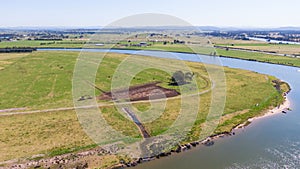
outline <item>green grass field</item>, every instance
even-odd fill
[[[28,55],[12,54],[4,54],[0,56],[1,60],[7,62],[0,71],[0,78],[3,79],[0,85],[0,109],[17,108],[25,107],[29,110],[68,107],[72,107],[72,78],[74,66],[79,52],[35,52]],[[56,155],[92,147],[94,143],[82,130],[76,114],[73,110],[48,113],[40,113],[24,115],[0,116],[0,149],[4,150],[0,155],[0,161],[15,159],[25,157],[30,157],[36,154],[46,154],[46,156]],[[229,118],[225,118],[214,133],[220,133],[226,131],[230,131],[232,127],[246,121],[248,118],[259,115],[265,110],[275,106],[283,100],[281,93],[277,93],[271,81],[275,78],[248,71],[234,69],[224,68],[226,75],[226,84],[227,92],[225,108],[223,116],[233,115]],[[177,117],[180,109],[180,98],[167,100],[166,109],[155,119],[144,124],[149,133],[154,136],[162,133],[167,130]],[[132,121],[130,121],[118,112],[115,107],[108,105],[101,107],[103,116],[112,127],[125,135],[137,138],[141,137],[138,129]],[[104,59],[99,68],[96,78],[95,84],[100,88],[106,91],[110,90],[112,76],[120,63],[126,59],[129,55],[121,54],[109,54]],[[193,127],[185,141],[198,140],[203,125],[207,116],[211,102],[211,92],[201,95],[200,109]],[[135,76],[131,82],[132,85],[141,84],[153,81],[161,81],[162,86],[179,90],[179,88],[167,85],[171,76],[160,70],[154,69],[146,69]],[[196,75],[196,81],[199,88],[198,92],[205,91],[211,87],[211,83],[207,84],[207,73],[204,67],[201,63],[184,62]],[[138,58],[150,63],[159,63],[166,61],[172,66],[173,71],[182,69],[174,65],[180,61],[138,56]],[[151,105],[147,103],[135,103],[134,105],[137,115],[147,117],[147,112]],[[248,113],[236,113],[246,110]],[[96,91],[98,95],[101,92]]]
[[[72,78],[78,52],[35,52],[25,57],[17,57],[21,54],[8,54],[5,60],[0,61],[0,67],[3,62],[3,68],[1,71],[0,78],[6,80],[0,84],[0,94],[1,98],[0,105],[0,109],[4,109],[16,107],[26,107],[29,109],[56,108],[61,107],[68,107],[72,106]],[[109,56],[104,58],[99,66],[99,70],[95,80],[96,86],[105,91],[110,91],[111,81],[118,66],[128,55],[122,55],[121,57],[117,54],[109,54]],[[179,90],[178,87],[169,85],[171,75],[156,69],[147,69],[133,77],[131,84],[135,85],[158,81],[161,82],[161,86]],[[200,80],[204,78],[200,76],[196,79],[200,90],[206,90],[209,86],[205,80]],[[154,59],[149,57],[145,57],[145,59],[150,61]],[[102,92],[96,91],[96,95]]]

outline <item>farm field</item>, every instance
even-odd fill
[[[300,53],[300,45],[286,44],[235,44],[234,46],[230,46],[232,47],[244,49],[253,50],[258,50],[262,51],[273,52],[281,54],[292,55],[299,55]]]

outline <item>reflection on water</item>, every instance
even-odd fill
[[[278,145],[275,149],[274,147],[268,148],[265,150],[267,158],[265,157],[260,157],[257,159],[252,159],[250,163],[250,161],[245,162],[235,163],[230,167],[227,167],[227,169],[248,169],[259,168],[264,169],[264,168],[268,169],[272,168],[273,169],[283,169],[281,168],[290,169],[295,169],[299,168],[300,164],[300,151],[299,146],[300,148],[300,142],[295,142],[288,140],[282,145]],[[272,158],[274,160],[269,160]]]

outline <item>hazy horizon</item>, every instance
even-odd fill
[[[204,1],[195,0],[177,1],[163,1],[155,0],[147,2],[135,0],[125,3],[114,0],[103,2],[95,0],[78,0],[80,1],[62,0],[41,1],[35,0],[22,1],[20,0],[13,0],[0,3],[2,7],[0,15],[5,16],[1,19],[0,28],[7,27],[94,27],[105,26],[121,18],[133,15],[147,13],[156,13],[169,15],[177,17],[195,26],[235,27],[242,28],[267,28],[290,27],[300,27],[299,19],[297,12],[300,5],[300,1],[294,0],[287,0],[285,1],[275,0],[268,2],[258,0],[244,1],[233,0],[229,1],[216,0]]]
[[[294,26],[274,27],[243,27],[223,26],[214,26],[210,25],[196,26],[172,26],[168,25],[154,26],[128,26],[130,27],[122,26],[111,27],[101,26],[61,26],[57,25],[59,26],[13,26],[1,27],[0,25],[0,29],[15,30],[31,30],[29,29],[36,30],[43,30],[47,29],[52,30],[59,29],[63,30],[72,29],[78,29],[95,30],[100,29],[98,30],[105,29],[149,29],[147,28],[152,29],[150,28],[156,29],[165,28],[176,29],[193,27],[197,29],[210,30],[222,30],[226,31],[226,30],[230,31],[239,30],[243,31],[244,30],[260,30],[262,31],[267,30],[272,31],[287,30],[300,30],[300,26]]]

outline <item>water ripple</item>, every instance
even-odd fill
[[[280,145],[275,148],[267,148],[265,151],[266,155],[263,157],[259,157],[258,159],[254,159],[250,161],[243,163],[235,163],[231,166],[226,169],[252,169],[256,168],[263,169],[299,169],[300,167],[300,142],[295,142],[288,140],[282,145]]]

